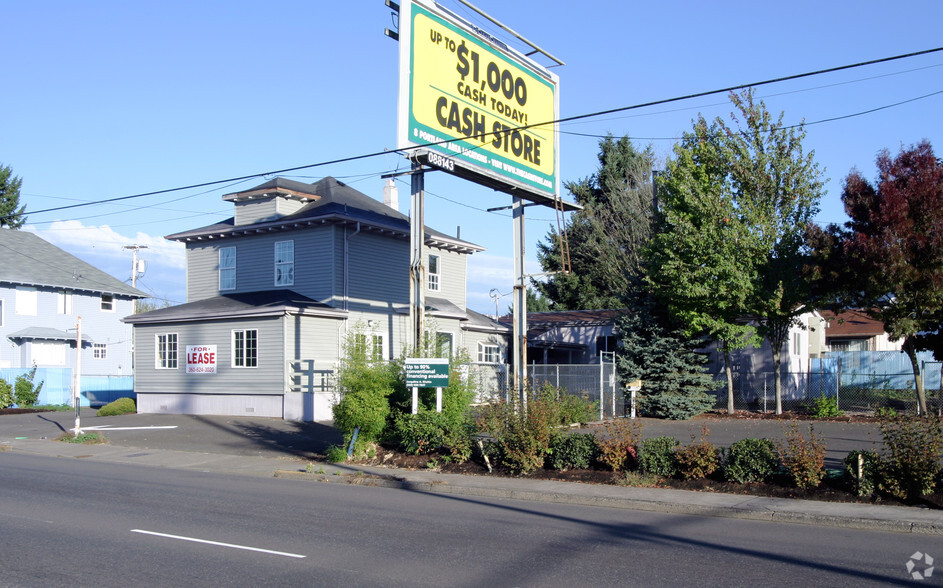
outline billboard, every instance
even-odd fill
[[[554,199],[557,192],[559,154],[556,124],[546,124],[558,119],[558,78],[547,70],[434,3],[414,0],[402,2],[400,12],[400,84],[398,130],[398,148],[432,145],[411,151],[421,162],[482,184],[540,202]]]

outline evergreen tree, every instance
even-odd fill
[[[571,265],[569,274],[556,273],[543,282],[532,281],[534,288],[549,301],[551,310],[574,310],[620,308],[630,304],[634,296],[642,287],[641,250],[651,236],[652,193],[651,174],[654,157],[651,147],[640,151],[625,137],[617,140],[609,136],[600,141],[599,170],[591,177],[575,182],[568,182],[564,185],[583,209],[572,214],[566,225]],[[559,233],[553,228],[544,242],[538,244],[538,259],[545,272],[558,272],[562,269]]]
[[[0,227],[5,227],[13,229],[19,229],[27,219],[23,215],[26,205],[20,206],[19,203],[20,190],[22,182],[21,178],[12,175],[12,167],[0,165]]]
[[[706,371],[707,356],[696,351],[704,345],[702,340],[692,338],[685,333],[685,328],[671,321],[664,307],[660,307],[652,300],[648,300],[617,320],[617,331],[621,344],[617,354],[617,363],[621,380],[626,381],[641,380],[640,406],[644,416],[674,419],[686,419],[711,409],[715,398],[708,392],[714,388],[713,379]]]

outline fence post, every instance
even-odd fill
[[[604,367],[603,358],[600,354],[599,383],[599,396],[600,416],[600,420],[605,420],[604,411],[604,405],[605,405],[603,392],[604,388],[603,377],[604,379]]]

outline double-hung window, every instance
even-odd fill
[[[232,367],[239,368],[253,368],[258,366],[258,331],[254,329],[232,330]]]
[[[356,333],[354,336],[354,349],[352,350],[355,356],[362,357],[368,361],[374,362],[383,360],[385,356],[384,353],[384,340],[382,334],[372,333]]]
[[[178,359],[178,341],[176,333],[169,333],[165,334],[156,334],[155,357],[155,367],[158,369],[177,369]]]
[[[102,294],[100,301],[100,307],[101,311],[106,312],[114,312],[115,310],[114,295]]]
[[[439,256],[435,255],[429,255],[428,282],[428,289],[431,291],[440,291],[440,269]]]
[[[107,359],[107,344],[97,343],[93,343],[93,359]]]
[[[275,286],[289,286],[293,285],[294,273],[294,254],[293,241],[288,241],[275,242]]]
[[[219,249],[219,261],[218,266],[219,270],[219,291],[232,290],[236,289],[236,248],[234,247],[223,247]]]
[[[478,362],[483,363],[500,363],[501,360],[500,355],[500,350],[499,345],[483,343],[479,343],[478,350]]]

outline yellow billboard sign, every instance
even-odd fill
[[[415,1],[403,3],[400,22],[401,76],[399,147],[431,144],[428,149],[440,155],[428,157],[430,163],[454,173],[460,168],[466,177],[476,178],[469,170],[484,177],[488,185],[507,183],[507,188],[551,198],[556,194],[558,158],[556,128],[558,105],[556,77],[485,33],[477,32],[455,17]]]

